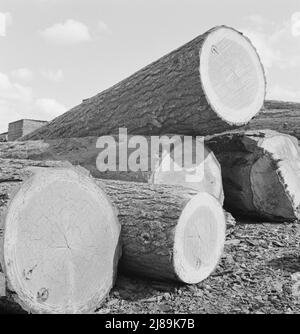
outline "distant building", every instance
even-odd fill
[[[6,133],[1,133],[0,136],[0,142],[4,142],[8,141],[8,132],[4,132]]]
[[[28,119],[23,119],[9,124],[8,133],[8,141],[15,141],[24,136],[30,133],[47,124],[49,122],[45,121]]]

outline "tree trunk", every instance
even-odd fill
[[[118,133],[119,128],[127,128],[130,134],[152,135],[156,134],[175,133],[194,135],[204,135],[218,133],[247,123],[262,107],[265,95],[265,80],[263,68],[256,51],[248,39],[235,30],[224,26],[214,28],[141,70],[112,87],[93,97],[85,100],[79,105],[54,120],[49,124],[29,135],[25,136],[23,140],[36,139],[46,139],[109,135]]]
[[[249,216],[252,216],[272,221],[293,221],[299,219],[300,215],[300,154],[296,138],[270,130],[262,130],[260,131],[234,132],[222,134],[207,138],[206,143],[215,153],[221,165],[225,197],[225,207],[233,213]]]
[[[1,305],[4,299],[18,304],[29,313],[88,313],[97,309],[112,287],[119,255],[119,239],[120,227],[113,206],[104,193],[88,176],[76,169],[57,162],[36,162],[25,160],[0,160],[0,279]]]
[[[174,280],[186,283],[197,283],[208,277],[215,268],[221,256],[225,239],[225,218],[223,210],[219,202],[213,197],[206,193],[198,193],[191,189],[184,188],[180,186],[153,185],[138,183],[106,180],[98,181],[100,186],[104,185],[106,191],[119,211],[118,217],[122,227],[123,254],[120,264],[123,271],[130,272],[154,279],[161,280]]]
[[[277,101],[266,101],[264,108],[246,127],[246,129],[254,130],[261,129],[271,129],[276,131],[294,136],[300,139],[300,103],[287,102]]]
[[[28,159],[39,160],[55,160],[68,161],[74,165],[79,165],[89,170],[94,177],[105,179],[110,179],[139,182],[147,182],[157,184],[175,184],[186,186],[194,189],[200,192],[207,192],[216,197],[223,205],[224,197],[220,165],[212,152],[204,145],[203,140],[190,137],[170,136],[166,137],[167,141],[161,146],[166,149],[160,154],[159,148],[154,150],[156,154],[152,154],[151,137],[146,137],[147,148],[140,151],[142,158],[146,159],[146,170],[142,170],[142,165],[139,170],[132,171],[127,163],[128,158],[139,148],[136,142],[128,146],[134,138],[129,136],[127,141],[118,136],[114,137],[116,144],[116,149],[112,152],[116,165],[114,170],[104,170],[109,167],[104,162],[106,155],[101,159],[100,154],[105,151],[104,147],[100,148],[97,144],[98,137],[71,138],[67,138],[52,140],[0,143],[0,158]],[[127,170],[122,171],[121,160],[124,156],[125,152],[125,163]],[[179,169],[174,168],[172,162],[174,160]],[[178,154],[173,152],[179,152],[181,161],[176,162],[178,159]]]

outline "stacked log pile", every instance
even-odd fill
[[[269,130],[261,130],[255,131],[228,133],[213,136],[206,140],[207,145],[214,151],[222,166],[223,182],[225,194],[225,206],[231,212],[240,215],[273,221],[295,221],[300,219],[300,152],[297,139],[294,137]]]
[[[289,125],[295,115],[287,112],[288,121],[283,122],[286,114],[275,110],[274,104],[265,104],[273,110],[260,112],[267,92],[264,70],[255,49],[247,38],[232,28],[222,26],[216,27],[107,90],[89,99],[18,142],[0,144],[0,253],[2,257],[0,271],[0,293],[30,312],[41,313],[86,313],[98,308],[113,285],[117,266],[124,272],[157,280],[177,281],[190,284],[201,282],[213,272],[221,257],[226,236],[223,204],[225,191],[225,208],[233,214],[275,221],[294,221],[300,218],[300,155],[297,140],[289,134],[297,134],[297,123],[292,130]],[[175,134],[177,139],[173,142],[169,151],[153,156],[136,145],[128,145],[133,135],[139,135],[149,146],[153,136]],[[163,168],[174,160],[176,150],[182,145],[183,136],[191,136],[194,145],[190,150],[191,156],[200,155],[203,159],[193,160],[179,170]],[[127,159],[131,154],[136,158],[135,170],[125,168],[119,156]],[[110,136],[115,143],[112,151],[99,142],[99,136]],[[125,128],[129,136],[125,142],[116,137],[121,128]],[[109,151],[115,167],[112,171],[103,156]],[[264,130],[269,128],[276,129],[288,134]],[[142,168],[141,155],[148,161]],[[83,167],[76,169],[66,162]],[[205,142],[200,137],[206,136]]]
[[[134,171],[130,170],[126,164],[127,170],[120,170],[120,155],[129,157],[137,148],[130,148],[127,141],[123,142],[117,137],[115,138],[116,142],[116,149],[113,153],[116,163],[116,170],[107,169],[102,160],[100,161],[99,156],[105,150],[97,145],[98,137],[68,138],[61,139],[0,143],[0,158],[5,159],[20,159],[43,160],[67,161],[74,165],[79,165],[90,171],[93,177],[97,178],[149,183],[156,184],[170,184],[186,186],[202,192],[206,192],[218,199],[221,204],[223,204],[224,198],[220,165],[213,152],[204,144],[203,140],[198,139],[194,139],[193,145],[186,146],[185,153],[186,157],[189,153],[192,158],[199,156],[199,161],[194,160],[188,161],[182,166],[181,171],[176,171],[175,168],[163,168],[167,163],[170,167],[177,145],[181,151],[184,138],[177,136],[174,141],[170,141],[170,150],[162,155],[157,154],[152,160],[150,148],[148,151],[146,170],[138,170]],[[151,137],[145,137],[149,148],[151,145]],[[199,173],[199,168],[203,168],[203,173]]]

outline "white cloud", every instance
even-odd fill
[[[63,113],[66,111],[66,107],[55,100],[53,99],[46,98],[42,98],[35,101],[35,107],[39,112],[47,117],[47,119],[51,119],[54,118]]]
[[[300,48],[296,51],[297,45],[294,39],[298,32],[300,36],[300,12],[298,13],[294,13],[289,21],[283,22],[280,24],[276,24],[273,22],[258,15],[253,15],[246,18],[247,26],[241,29],[244,34],[248,36],[257,50],[261,58],[263,63],[267,70],[274,66],[283,69],[300,66],[299,57]]]
[[[25,81],[31,81],[33,79],[34,75],[32,71],[30,69],[26,68],[18,68],[20,69],[13,70],[11,74],[15,79]]]
[[[256,48],[261,58],[267,73],[267,98],[272,99],[292,101],[300,102],[300,91],[297,78],[297,74],[300,70],[300,43],[296,36],[300,36],[300,12],[293,14],[290,19],[282,22],[276,23],[258,15],[254,15],[250,17],[246,18],[244,28],[240,28],[242,32],[249,37]],[[292,75],[287,79],[289,71]]]
[[[41,34],[48,40],[54,43],[61,44],[75,44],[83,42],[91,41],[91,36],[88,27],[84,24],[78,21],[72,19],[68,19],[63,23],[57,23],[50,27],[44,30]]]
[[[57,70],[45,69],[47,70],[41,70],[41,72],[42,76],[46,78],[48,80],[56,83],[60,82],[64,79],[64,75],[62,70],[61,69]]]
[[[9,13],[4,13],[0,12],[0,36],[5,37],[7,33],[7,27],[11,25],[12,23],[12,15]]]
[[[291,32],[294,37],[296,37],[300,36],[300,12],[294,12],[291,18]]]
[[[102,21],[98,21],[97,26],[97,31],[101,34],[111,34],[112,32],[106,23]]]
[[[7,130],[8,123],[20,119],[27,118],[31,118],[45,120],[50,120],[67,110],[64,105],[53,99],[49,98],[37,98],[34,93],[32,88],[10,80],[9,76],[0,72],[0,132],[3,132]]]
[[[15,83],[11,82],[9,78],[6,74],[0,73],[0,99],[14,102],[16,101],[21,103],[25,103],[29,102],[32,98],[32,91],[31,87],[24,86],[19,84],[20,83]]]

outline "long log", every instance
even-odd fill
[[[119,242],[120,226],[113,206],[105,194],[87,175],[72,167],[56,162],[43,162],[4,160],[0,158],[0,305],[3,300],[19,304],[26,311],[32,313],[89,313],[98,308],[113,286],[117,263],[120,255]]]
[[[137,149],[136,142],[131,149],[128,144],[133,137],[128,137],[127,142],[121,140],[123,139],[115,136],[116,148],[113,153],[113,157],[116,162],[115,170],[105,170],[104,159],[100,160],[99,155],[105,151],[104,147],[101,148],[97,145],[98,137],[70,138],[63,138],[63,139],[0,143],[0,158],[4,158],[42,160],[55,160],[68,161],[74,165],[79,165],[90,171],[93,177],[105,179],[112,179],[125,181],[144,182],[159,184],[176,184],[189,187],[201,192],[207,192],[214,196],[223,204],[224,198],[220,165],[212,152],[204,145],[203,140],[195,138],[191,140],[191,145],[184,145],[185,137],[173,136],[168,136],[170,143],[164,153],[152,155],[151,144],[151,138],[145,138],[148,144],[146,153],[147,163],[147,171],[140,170],[133,171],[129,168],[125,171],[121,170],[121,155],[129,158]],[[178,147],[182,152],[181,158],[183,163],[177,171],[171,162],[177,158],[173,156]],[[185,159],[189,155],[192,159]],[[128,167],[126,158],[126,167]]]
[[[263,68],[257,53],[249,40],[236,30],[223,26],[219,26],[212,29],[176,50],[165,56],[112,87],[93,97],[86,99],[82,103],[31,134],[24,137],[23,140],[109,135],[118,133],[119,128],[124,127],[128,129],[128,133],[147,135],[174,133],[193,135],[206,135],[225,131],[237,126],[245,125],[262,107],[265,95],[265,78]]]
[[[122,228],[123,255],[120,262],[121,270],[158,280],[170,280],[188,283],[197,283],[208,277],[216,267],[221,256],[225,239],[225,216],[221,205],[215,198],[206,193],[198,193],[194,190],[178,186],[152,185],[140,183],[105,180],[97,181],[105,190],[119,211],[118,215]]]
[[[273,221],[292,221],[300,219],[300,154],[297,139],[291,136],[268,130],[259,130],[261,131],[234,132],[217,135],[207,139],[206,143],[215,153],[221,165],[225,197],[225,208],[235,214],[258,217],[258,218]]]
[[[263,110],[255,117],[251,121],[246,127],[246,129],[250,130],[269,129],[294,136],[300,140],[300,103],[277,101],[266,101]]]

